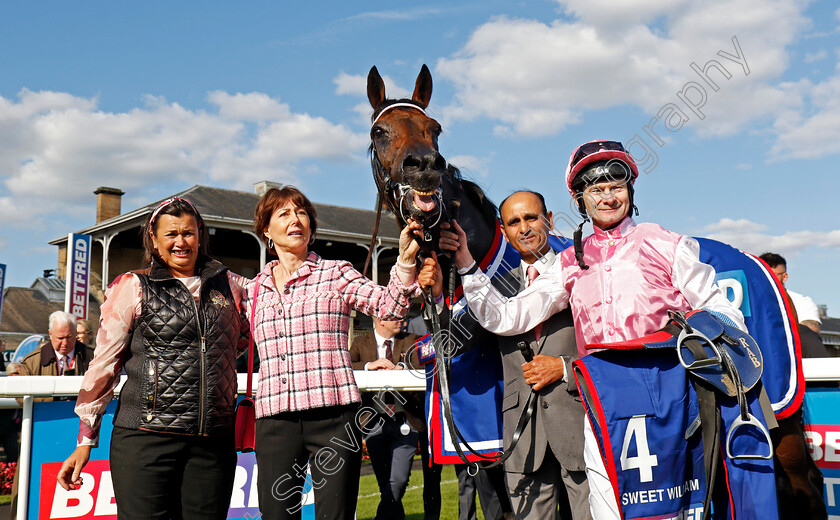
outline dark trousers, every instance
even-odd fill
[[[236,463],[233,434],[216,437],[202,437],[159,433],[114,427],[111,443],[110,466],[119,520],[146,519],[177,520],[226,519],[233,485]]]
[[[459,520],[477,520],[475,496],[478,491],[480,503],[485,519],[490,520],[502,520],[505,513],[512,513],[512,507],[506,486],[504,470],[500,467],[496,467],[489,470],[479,470],[477,474],[473,476],[469,475],[467,466],[463,464],[456,464],[455,469],[459,485]]]
[[[284,413],[258,419],[256,423],[256,457],[259,470],[257,484],[262,518],[266,520],[287,519],[300,519],[307,464],[311,473],[311,484],[315,497],[315,515],[318,520],[354,520],[356,510],[362,451],[361,433],[354,421],[360,405],[347,405]]]
[[[398,415],[396,420],[379,415],[383,420],[382,427],[368,436],[366,440],[367,448],[380,491],[380,502],[377,509],[376,520],[403,520],[405,516],[402,500],[409,482],[413,459],[418,447],[418,432],[411,428],[406,436],[399,430],[405,424],[402,415]]]
[[[0,410],[0,445],[4,450],[7,463],[17,462],[19,453],[19,441],[20,423],[17,419],[17,410],[10,409],[8,410]]]
[[[431,457],[429,447],[427,431],[419,433],[419,444],[423,469],[424,482],[423,491],[424,513],[424,520],[439,520],[441,509],[441,493],[440,489],[442,466],[431,462]]]

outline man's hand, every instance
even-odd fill
[[[57,480],[64,490],[73,490],[82,485],[82,480],[80,476],[82,470],[89,460],[92,446],[78,446],[70,456],[63,463],[57,475]]]
[[[393,370],[397,368],[389,359],[385,358],[380,358],[375,361],[368,363],[364,368],[369,371],[380,370]]]
[[[562,379],[565,371],[565,365],[562,358],[543,355],[536,355],[531,362],[523,363],[522,368],[526,384],[531,385],[534,391],[538,391],[551,384]]]
[[[435,252],[432,252],[432,257],[425,259],[423,266],[418,275],[418,282],[421,288],[425,290],[431,287],[433,296],[437,298],[442,293],[443,285],[443,275],[440,265],[437,261],[437,256]]]
[[[441,223],[440,246],[441,250],[455,251],[455,259],[456,267],[460,269],[468,267],[474,262],[473,258],[468,248],[466,234],[463,229],[459,226],[456,220],[453,220],[451,225],[445,222]],[[454,231],[447,231],[450,229]]]

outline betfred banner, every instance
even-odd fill
[[[91,237],[87,235],[70,233],[68,237],[66,279],[65,312],[70,313],[80,319],[87,319],[88,309],[88,293],[90,274]]]
[[[74,412],[75,401],[43,402],[34,403],[33,419],[32,456],[28,516],[29,520],[65,519],[88,520],[117,520],[116,505],[108,457],[112,430],[113,415],[116,409],[116,399],[107,407],[100,434],[100,446],[92,450],[90,460],[81,474],[83,483],[80,489],[67,491],[58,484],[56,478],[62,463],[74,449],[79,421]],[[238,454],[228,520],[251,520],[259,518],[259,508],[256,482],[258,471],[254,453]],[[302,520],[314,519],[314,498],[311,488],[311,477],[307,476],[305,483],[302,504]]]
[[[805,437],[812,457],[824,476],[824,493],[829,519],[840,519],[840,388],[810,388],[805,392],[804,409]]]
[[[0,264],[0,322],[2,322],[2,306],[3,302],[4,284],[5,277],[6,271],[6,264]]]

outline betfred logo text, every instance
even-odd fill
[[[117,511],[114,495],[109,461],[90,461],[85,467],[81,475],[84,484],[75,490],[64,490],[58,483],[56,479],[61,466],[60,462],[41,464],[39,519],[85,519],[108,520],[117,518]]]
[[[840,469],[840,425],[811,425],[805,424],[805,438],[812,457],[818,467],[821,468]]]

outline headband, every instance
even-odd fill
[[[173,197],[163,201],[156,207],[151,216],[150,221],[150,226],[154,224],[155,219],[163,208],[177,201],[185,202],[193,211],[197,218],[199,214],[195,207],[189,200],[178,197]]]
[[[381,118],[383,114],[392,109],[397,108],[403,107],[412,108],[420,111],[424,115],[428,117],[425,110],[419,106],[412,103],[402,102],[398,102],[383,108],[370,125],[372,126]]]

